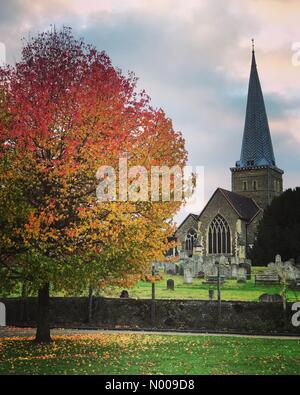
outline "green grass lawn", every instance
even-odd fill
[[[36,346],[27,338],[20,337],[0,339],[0,374],[169,374],[296,374],[300,374],[300,340],[209,336],[160,335],[124,334],[86,334],[66,336],[54,336],[54,341],[51,345]]]
[[[208,300],[208,295],[209,289],[217,289],[216,286],[207,285],[203,284],[204,279],[193,279],[193,284],[184,284],[184,280],[183,276],[165,274],[161,272],[163,279],[156,283],[156,299],[193,299]],[[271,286],[265,285],[255,286],[254,275],[265,270],[265,267],[252,267],[252,278],[245,284],[238,284],[236,280],[227,280],[221,287],[221,294],[222,300],[255,301],[259,301],[259,296],[265,293],[272,294],[280,294],[281,291],[280,286]],[[132,287],[128,289],[130,298],[143,299],[151,299],[151,283],[144,281],[140,281]],[[109,287],[97,294],[102,296],[119,298],[121,291],[125,288]],[[300,292],[288,291],[288,301],[293,301],[300,300]],[[63,291],[59,292],[52,292],[50,296],[87,296],[87,292],[80,295],[72,294],[68,294]],[[168,279],[173,279],[175,284],[175,291],[167,290],[166,284]],[[9,295],[0,295],[1,296],[20,297],[20,291]],[[215,298],[217,297],[215,291]]]
[[[192,284],[184,284],[184,276],[163,274],[163,280],[156,283],[156,298],[161,299],[197,299],[208,300],[208,289],[216,289],[216,286],[212,286],[203,284],[204,279],[194,279]],[[256,301],[258,301],[260,295],[265,293],[272,294],[280,294],[280,286],[255,286],[254,279],[254,274],[266,269],[258,267],[252,269],[252,279],[248,280],[246,284],[238,284],[236,280],[227,280],[221,287],[221,296],[223,300]],[[140,281],[138,283],[128,290],[131,298],[151,298],[151,283]],[[119,297],[122,288],[111,288],[102,293],[103,296]],[[288,291],[288,298],[290,301],[299,300],[300,292],[296,293],[292,291]],[[175,284],[175,291],[168,290],[166,285],[167,279],[173,279]]]

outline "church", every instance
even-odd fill
[[[280,195],[283,190],[283,172],[276,164],[264,101],[256,64],[254,47],[252,53],[252,60],[248,90],[248,94],[244,129],[240,159],[236,163],[231,169],[231,191],[220,188],[216,190],[202,211],[199,215],[189,214],[177,229],[174,235],[178,243],[178,251],[181,258],[187,258],[195,256],[202,256],[205,263],[206,259],[225,257],[231,261],[245,262],[249,256],[249,252],[253,245],[256,235],[258,225],[264,210],[271,202],[273,198]]]

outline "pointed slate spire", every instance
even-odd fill
[[[269,166],[276,167],[272,143],[265,106],[264,101],[256,65],[254,46],[254,40],[252,40],[252,60],[248,92],[246,115],[243,139],[240,161],[237,163],[237,167]]]

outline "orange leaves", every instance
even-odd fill
[[[145,275],[144,279],[145,281],[153,283],[161,281],[163,278],[163,276],[158,274],[156,275],[151,275],[147,274],[149,275]]]
[[[71,284],[121,282],[125,284],[135,281],[147,270],[152,261],[162,259],[168,247],[166,241],[173,231],[169,220],[180,207],[181,202],[124,202],[114,201],[99,204],[96,199],[97,178],[96,173],[101,165],[117,167],[120,157],[126,154],[129,166],[145,166],[149,174],[151,165],[184,166],[187,158],[182,135],[173,129],[172,122],[161,109],[157,110],[150,106],[150,99],[144,92],[136,93],[136,78],[133,73],[125,76],[113,67],[109,58],[104,52],[99,52],[73,37],[70,29],[64,27],[61,31],[53,30],[41,34],[26,43],[21,61],[9,70],[0,70],[0,85],[5,97],[5,109],[9,110],[10,124],[4,123],[0,114],[0,128],[3,132],[0,149],[4,156],[11,153],[11,171],[4,174],[10,186],[18,178],[28,212],[21,219],[17,218],[13,226],[19,238],[15,241],[30,254],[38,254],[34,265],[28,261],[26,272],[36,277],[37,267],[59,286],[68,288]],[[7,147],[3,150],[3,141],[9,142]]]
[[[40,218],[35,216],[33,211],[31,211],[29,215],[28,222],[24,227],[25,233],[26,235],[26,232],[29,237],[31,236],[34,237],[38,237],[40,230],[41,220]]]

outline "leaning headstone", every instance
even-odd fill
[[[5,327],[6,325],[6,308],[4,304],[5,303],[0,303],[0,327]]]
[[[174,280],[172,279],[168,279],[167,282],[167,289],[170,290],[174,291]]]
[[[275,257],[275,264],[277,265],[281,265],[282,264],[282,260],[281,255],[277,254]]]

